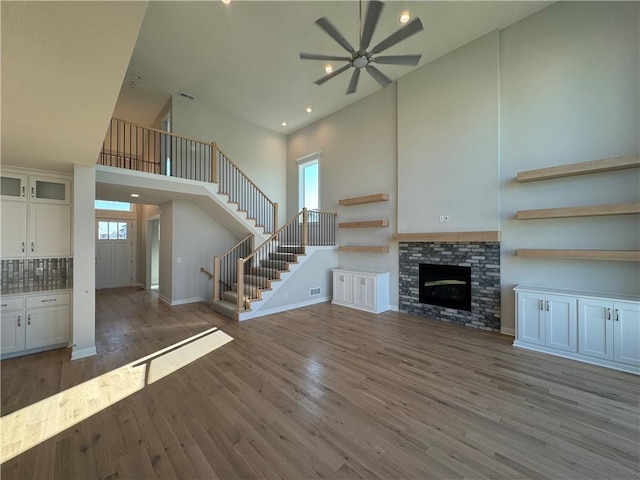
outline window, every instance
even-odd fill
[[[320,206],[319,203],[319,164],[321,153],[319,152],[301,158],[297,160],[299,172],[299,208],[301,209],[305,207],[309,210],[318,210]],[[317,215],[310,216],[309,221],[317,221]]]
[[[110,221],[98,221],[98,240],[127,240],[128,228],[128,222]]]
[[[131,203],[126,202],[110,201],[99,200],[95,200],[95,209],[100,210],[106,210],[125,211],[129,212],[133,210],[132,209]]]

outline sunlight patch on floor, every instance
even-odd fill
[[[213,328],[104,374],[0,418],[0,464],[56,435],[142,389],[147,385],[159,380],[230,342],[233,338],[221,331]]]

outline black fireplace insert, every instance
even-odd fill
[[[471,311],[471,268],[462,266],[444,265],[425,264],[421,263],[419,266],[419,301],[422,303],[440,306],[462,310]]]

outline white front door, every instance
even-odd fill
[[[134,235],[132,229],[132,221],[117,219],[110,220],[104,219],[97,219],[96,224],[97,235],[96,248],[96,289],[112,288],[129,286],[133,285],[133,262],[132,251]]]

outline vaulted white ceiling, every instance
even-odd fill
[[[68,171],[74,163],[94,164],[111,115],[149,126],[172,95],[184,91],[207,105],[272,130],[286,134],[350,104],[381,88],[373,79],[363,73],[356,94],[345,95],[351,72],[347,71],[319,87],[312,82],[324,75],[325,62],[299,60],[299,51],[339,55],[346,52],[313,22],[326,15],[351,44],[357,44],[359,25],[359,3],[355,1],[233,1],[228,5],[215,1],[160,1],[144,2],[116,1],[39,2],[29,1],[1,1],[2,82],[1,87],[2,127],[1,160],[3,164]],[[399,14],[406,10],[421,18],[425,30],[389,49],[384,54],[422,53],[422,59],[417,68],[492,30],[503,28],[553,3],[525,1],[472,2],[387,1],[372,40],[372,46],[399,28]],[[380,65],[380,70],[394,80],[410,71],[413,67]],[[314,108],[310,115],[304,111],[307,106]]]

